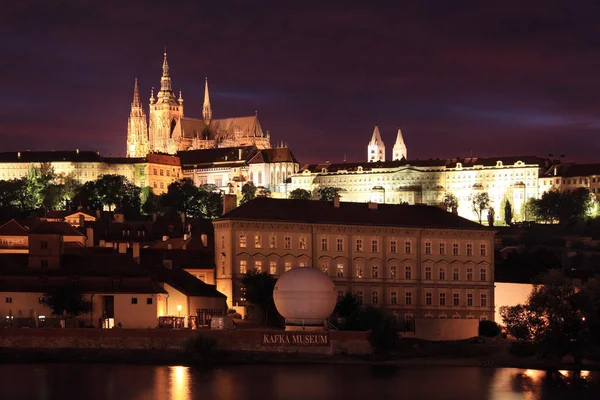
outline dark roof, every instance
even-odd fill
[[[174,267],[178,267],[183,269],[188,268],[213,270],[215,266],[215,260],[214,251],[210,250],[201,251],[193,250],[172,249],[172,250],[152,248],[142,248],[140,254],[143,265],[151,265],[158,266],[163,265],[163,260],[170,260]]]
[[[232,219],[245,220],[280,221],[344,225],[363,225],[409,227],[482,230],[488,229],[474,222],[445,211],[436,206],[418,205],[403,205],[377,204],[377,209],[370,209],[367,203],[361,203],[341,202],[338,208],[334,207],[333,202],[310,200],[299,200],[264,198],[257,198],[244,204],[221,217],[222,220]]]
[[[360,166],[363,171],[370,171],[374,169],[383,168],[413,167],[444,167],[446,164],[446,160],[410,160],[402,159],[402,160],[379,162],[363,162],[341,163],[337,163],[333,164],[329,163],[312,164],[303,166],[299,172],[307,170],[311,172],[322,172],[324,168],[326,171],[331,173],[341,171],[357,171]]]
[[[258,151],[252,158],[249,162],[249,164],[262,163],[268,163],[287,162],[298,163],[295,157],[289,148],[284,147],[280,148],[263,149]]]
[[[182,166],[202,165],[227,162],[248,162],[257,151],[256,146],[246,146],[244,147],[233,147],[195,150],[185,151],[181,151],[177,153],[181,161]],[[239,150],[242,149],[242,158],[239,157]]]
[[[59,162],[63,161],[78,162],[101,162],[105,160],[97,152],[89,151],[24,151],[22,152],[6,152],[0,153],[0,162]]]
[[[85,236],[74,227],[70,224],[66,222],[56,222],[42,221],[36,226],[31,229],[29,233],[32,234],[58,234],[72,236]]]
[[[0,236],[28,236],[27,229],[17,222],[16,220],[12,219],[0,227]]]
[[[558,165],[549,169],[545,175],[545,177],[559,176],[560,177],[581,177],[595,175],[600,175],[600,164],[566,164],[564,165]],[[554,170],[556,167],[556,175],[554,175]]]
[[[496,166],[498,161],[501,161],[503,166],[510,166],[520,161],[527,165],[537,165],[542,168],[547,166],[550,160],[535,156],[506,156],[504,157],[492,157],[480,158],[474,157],[464,158],[460,158],[448,160],[447,165],[448,168],[455,168],[457,163],[461,163],[463,167],[472,167],[476,165],[487,166]]]
[[[166,283],[184,294],[188,296],[207,297],[213,297],[226,298],[226,295],[218,291],[214,285],[206,284],[187,272],[180,268],[174,267],[170,269],[160,266],[156,266],[152,267],[146,267],[155,280]]]

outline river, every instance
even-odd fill
[[[282,365],[232,366],[208,369],[170,366],[92,364],[0,364],[0,400],[48,400],[52,399],[117,400],[183,400],[200,399],[204,400],[279,399],[285,400],[322,399],[340,400],[361,399],[377,400],[390,399],[496,399],[500,400],[527,399],[600,399],[600,372],[546,371],[504,368],[498,369],[487,368],[443,367],[387,368],[358,365]]]

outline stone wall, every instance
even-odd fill
[[[370,354],[372,350],[367,338],[368,334],[364,332],[343,332],[337,331],[329,332],[330,346],[262,346],[262,335],[265,331],[255,330],[218,331],[198,330],[163,330],[159,329],[145,330],[123,329],[55,329],[51,328],[37,329],[14,329],[6,328],[0,330],[0,348],[45,349],[113,349],[136,350],[183,350],[187,340],[199,334],[211,335],[217,339],[219,349],[235,351],[302,353],[319,354]]]

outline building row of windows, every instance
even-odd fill
[[[440,241],[436,246],[430,241],[424,242],[424,254],[429,255],[445,255],[450,254],[454,256],[466,255],[467,256],[487,256],[488,252],[487,244],[483,243],[479,244],[477,249],[473,243],[467,243],[462,246],[457,242],[451,243],[449,249],[446,242]],[[364,252],[379,253],[382,249],[380,238],[368,240],[361,238],[356,238],[354,241],[353,251],[360,253]],[[321,251],[331,251],[342,252],[346,251],[345,242],[344,238],[338,238],[331,240],[327,237],[321,237],[318,244]],[[388,240],[388,252],[394,254],[398,254],[401,250],[405,254],[412,254],[414,250],[413,240],[406,240],[402,242],[395,239]],[[263,235],[257,234],[251,237],[255,249],[266,247],[273,249],[277,249],[277,237],[273,235],[268,236],[268,243],[263,243]],[[308,236],[299,236],[297,243],[296,248],[300,250],[307,250]],[[290,234],[283,237],[283,249],[292,249],[294,245]],[[247,248],[249,243],[248,235],[244,234],[240,234],[238,243],[240,248]],[[225,248],[225,238],[223,234],[221,237],[221,248]]]
[[[488,267],[468,267],[464,268],[456,267],[438,267],[424,266],[424,274],[419,278],[423,281],[449,281],[486,282],[491,278]],[[383,268],[376,264],[371,264],[368,272],[363,264],[355,265],[353,277],[360,279],[380,279],[385,278],[403,280],[414,280],[418,279],[414,266],[405,266],[401,268],[397,265],[392,264],[388,268],[387,274],[384,273]],[[254,260],[252,264],[247,260],[239,260],[239,274],[246,274],[251,267],[258,272],[267,272],[272,275],[279,275],[280,273],[278,262],[273,260],[269,261],[258,260]],[[344,263],[338,263],[333,266],[328,262],[322,262],[320,265],[320,270],[329,276],[341,278],[348,277],[349,273]],[[284,271],[286,272],[294,267],[292,261],[284,261]],[[300,261],[297,267],[309,267],[308,261]],[[223,269],[222,274],[224,274],[224,258],[222,262]]]
[[[168,169],[164,170],[165,169],[161,169],[153,168],[153,175],[165,176],[165,173],[167,177],[173,176],[174,177],[179,178],[179,174],[173,167],[172,171]],[[142,176],[143,174],[143,170],[141,174]]]
[[[132,297],[131,300],[131,304],[134,305],[138,304],[138,298],[136,297]],[[152,305],[153,303],[153,298],[149,297],[147,298],[146,299],[146,304],[148,305]],[[12,297],[6,297],[5,300],[6,303],[12,303],[13,301]]]
[[[387,305],[396,306],[394,305],[410,306],[414,306],[418,305],[436,307],[489,307],[489,297],[487,293],[480,293],[478,297],[473,293],[467,293],[461,298],[461,293],[447,293],[443,292],[439,293],[434,297],[434,292],[424,292],[422,301],[419,305],[415,296],[412,291],[406,291],[402,294],[397,290],[392,290],[388,292]],[[360,304],[367,304],[380,305],[384,303],[379,291],[375,290],[370,290],[370,298],[367,298],[363,290],[359,289],[352,292]],[[337,298],[339,302],[347,293],[343,290],[337,290]]]

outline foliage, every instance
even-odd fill
[[[334,312],[341,318],[346,318],[355,313],[360,307],[360,302],[357,296],[348,290],[343,297],[337,301],[336,306]]]
[[[442,202],[442,206],[443,205],[446,207],[447,211],[451,211],[453,212],[457,209],[459,204],[458,202],[458,198],[452,193],[446,193]]]
[[[299,188],[290,192],[289,197],[291,199],[310,200],[311,198],[311,193],[305,189]]]
[[[257,188],[257,196],[261,197],[265,197],[270,198],[272,193],[271,192],[270,190],[266,188],[261,186],[262,187]]]
[[[521,340],[512,342],[509,348],[509,353],[517,357],[521,358],[530,357],[536,355],[537,351],[537,346],[533,343],[529,341],[524,341]]]
[[[489,226],[492,227],[494,226],[495,218],[495,211],[493,207],[489,207],[487,217]]]
[[[512,206],[509,200],[505,198],[504,207],[504,212],[503,219],[507,226],[511,224],[512,223],[513,215]]]
[[[183,214],[188,217],[200,217],[209,219],[213,219],[221,215],[223,205],[223,197],[215,185],[203,185],[199,187],[195,186],[193,180],[189,178],[185,178],[169,184],[167,192],[160,197],[159,202],[162,209],[163,213],[170,215],[178,215]],[[149,204],[146,208],[150,210],[153,205]]]
[[[141,209],[142,213],[146,215],[151,215],[160,212],[160,197],[154,194],[153,190],[149,187],[144,187],[141,192],[141,204],[142,202]]]
[[[40,300],[40,303],[52,310],[52,315],[62,316],[63,315],[73,317],[92,311],[92,305],[91,301],[86,300],[82,294],[74,285],[68,285],[55,288],[44,294]]]
[[[74,197],[73,203],[76,205],[91,209],[91,210],[102,209],[103,204],[98,192],[97,187],[95,181],[88,181],[81,186],[79,191]]]
[[[504,307],[500,309],[507,331],[518,339],[531,341],[539,347],[540,356],[558,362],[566,355],[570,354],[574,357],[575,363],[580,364],[585,353],[592,340],[600,341],[596,324],[599,319],[599,311],[600,285],[596,279],[591,280],[582,288],[578,282],[568,278],[559,270],[552,270],[538,277],[527,303],[511,307]]]
[[[559,192],[557,190],[545,192],[540,199],[535,199],[532,201],[533,207],[533,214],[536,220],[552,223],[556,222],[565,223],[583,219],[590,214],[596,206],[596,204],[588,189],[584,188],[579,188],[573,191]]]
[[[530,197],[525,201],[521,207],[519,214],[519,219],[522,221],[538,221],[536,205],[537,199]]]
[[[490,207],[490,199],[488,193],[484,192],[480,193],[473,197],[472,202],[472,208],[474,212],[477,216],[480,224],[482,223],[482,217],[483,211]]]
[[[268,325],[280,325],[280,318],[275,306],[273,297],[273,293],[276,281],[274,277],[266,272],[257,271],[252,269],[242,276],[241,283],[245,293],[246,300],[253,305],[259,307],[261,312],[261,321]]]
[[[485,320],[481,320],[479,323],[478,334],[479,336],[490,337],[497,337],[501,332],[501,328],[498,324],[493,321]]]
[[[186,352],[194,357],[201,358],[207,358],[215,356],[218,352],[218,343],[217,339],[213,336],[201,333],[197,333],[193,338],[188,339],[185,343],[185,348]]]
[[[251,182],[247,182],[247,183],[243,185],[241,191],[242,197],[240,201],[240,205],[246,203],[251,200],[255,198],[257,193],[257,189],[255,185]]]
[[[373,349],[377,353],[384,353],[389,351],[395,347],[399,341],[398,334],[398,329],[396,319],[393,315],[387,314],[378,309],[377,309],[380,313],[379,319],[374,323],[368,336],[368,339]]]
[[[334,197],[336,196],[340,196],[340,191],[341,193],[342,189],[337,187],[322,187],[317,190],[316,194],[318,199],[324,201],[333,201]]]
[[[230,317],[234,319],[242,319],[242,317],[240,313],[239,313],[234,309],[228,309],[227,314]]]

